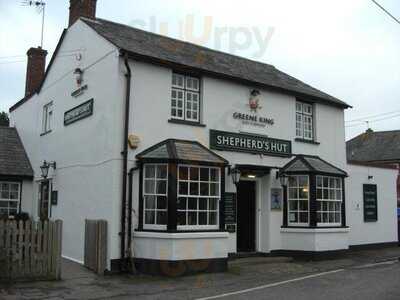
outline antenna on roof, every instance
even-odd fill
[[[42,19],[41,38],[41,42],[40,47],[43,48],[43,41],[44,29],[45,11],[45,7],[46,3],[42,0],[38,1],[31,1],[25,0],[21,2],[21,5],[26,6],[36,7],[37,13],[42,14]]]

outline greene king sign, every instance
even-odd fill
[[[227,151],[244,152],[256,154],[272,155],[287,156],[291,155],[292,151],[291,146],[291,141],[270,138],[262,136],[246,134],[242,134],[215,130],[210,130],[210,147],[211,149]]]

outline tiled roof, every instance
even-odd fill
[[[85,18],[80,19],[96,31],[100,35],[120,49],[124,50],[138,59],[147,59],[156,63],[172,64],[202,72],[208,74],[243,81],[249,84],[259,85],[285,92],[299,97],[303,97],[330,105],[335,105],[345,108],[350,107],[348,104],[313,87],[275,68],[274,66],[203,47],[194,44],[163,36],[124,25],[101,19],[97,19],[93,20]]]
[[[228,163],[225,159],[210,150],[196,141],[191,141],[171,139],[167,139],[147,149],[136,155],[136,158],[140,160],[145,160],[149,161],[154,160],[169,160],[189,162],[198,162],[225,165]]]
[[[10,176],[33,177],[33,171],[29,160],[19,136],[15,128],[8,127],[4,127],[0,126],[0,175]]]
[[[298,155],[281,169],[280,173],[285,173],[289,174],[294,173],[315,173],[328,174],[340,176],[347,176],[346,172],[322,159],[317,156],[302,155]]]
[[[393,131],[388,131],[376,132],[368,131],[346,142],[347,160],[357,162],[400,162],[400,130],[395,130]]]

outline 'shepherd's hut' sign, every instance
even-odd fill
[[[252,153],[257,154],[288,156],[292,153],[291,141],[271,138],[262,136],[247,134],[243,134],[221,131],[214,130],[210,130],[210,149]]]
[[[90,116],[93,114],[93,104],[94,100],[92,99],[88,101],[64,113],[64,125],[66,126],[71,124],[77,121]]]

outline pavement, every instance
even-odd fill
[[[400,299],[400,247],[393,247],[377,250],[354,251],[337,256],[333,259],[318,261],[299,261],[291,258],[273,257],[260,257],[237,259],[229,262],[229,271],[225,273],[209,274],[203,274],[178,278],[170,278],[141,275],[124,275],[98,276],[78,264],[65,260],[63,264],[63,276],[61,281],[45,282],[29,282],[0,285],[0,300],[29,299],[162,299],[293,299],[299,300],[328,299]]]

